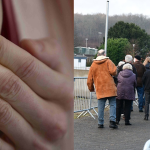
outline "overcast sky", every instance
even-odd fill
[[[114,15],[129,14],[129,13],[136,14],[142,14],[150,18],[150,0],[109,0],[109,14],[110,16]],[[74,13],[91,14],[102,13],[106,14],[106,6],[107,0],[74,0]]]

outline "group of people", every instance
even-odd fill
[[[135,94],[137,90],[138,98],[138,104],[139,112],[143,112],[144,108],[145,112],[144,120],[148,120],[149,114],[150,87],[150,57],[146,58],[143,64],[142,65],[141,58],[139,55],[134,56],[134,60],[131,55],[126,55],[124,61],[120,61],[117,66],[105,55],[105,51],[102,49],[98,51],[97,58],[93,60],[93,62],[90,68],[87,81],[87,85],[90,91],[91,92],[95,91],[97,96],[98,102],[98,128],[104,128],[104,110],[106,101],[109,100],[110,108],[110,123],[109,127],[114,129],[118,128],[119,122],[120,122],[121,114],[124,114],[125,125],[131,125],[130,120],[131,111],[133,111],[133,102],[135,99]]]

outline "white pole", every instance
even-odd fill
[[[87,42],[88,38],[86,38],[86,49],[87,47]]]
[[[106,7],[106,20],[105,33],[105,47],[106,57],[107,55],[107,42],[108,28],[108,21],[109,7],[109,1],[107,0]]]

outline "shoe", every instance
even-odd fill
[[[116,120],[116,125],[120,125],[118,120],[117,122]]]
[[[98,124],[98,128],[104,128],[104,125],[102,124]]]
[[[143,110],[139,110],[139,112],[143,112]]]
[[[109,127],[115,129],[119,128],[118,127],[115,121],[110,121],[110,123]]]
[[[125,122],[125,125],[133,125],[129,122]]]
[[[145,116],[144,120],[148,120],[149,115],[145,115]]]

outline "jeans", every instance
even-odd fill
[[[100,125],[104,124],[104,114],[105,104],[107,99],[109,100],[110,110],[110,116],[109,114],[110,118],[109,116],[110,121],[116,121],[116,97],[107,97],[107,98],[103,98],[98,100],[98,124],[102,124]]]
[[[144,87],[136,87],[137,89],[138,96],[139,106],[139,110],[143,110],[143,108],[145,101],[143,97],[144,95]]]
[[[131,110],[133,110],[133,100],[131,103]]]
[[[149,91],[145,91],[145,115],[148,115],[149,117],[149,110],[150,96],[150,92]]]

